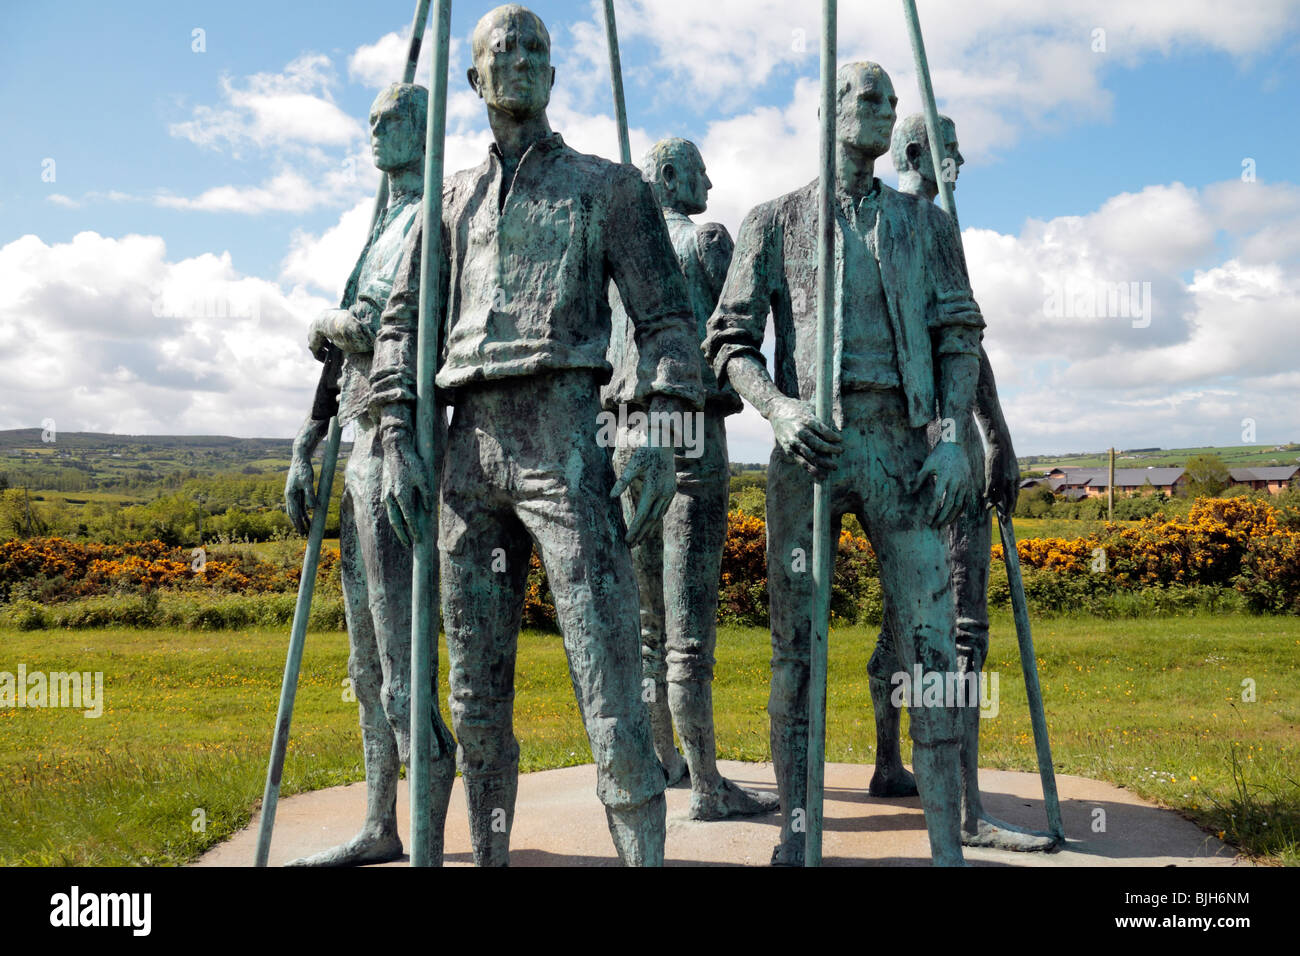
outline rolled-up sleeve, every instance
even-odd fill
[[[775,205],[765,204],[750,211],[743,222],[717,306],[709,321],[703,351],[721,386],[726,382],[726,365],[736,356],[745,356],[765,365],[761,349],[774,292],[779,280],[780,255],[776,247],[779,235],[775,225]]]
[[[676,397],[696,408],[703,407],[704,395],[695,322],[684,280],[668,231],[650,188],[633,168],[616,167],[604,229],[607,240],[607,265],[633,327],[638,356],[637,380],[645,384],[646,401],[657,395]]]
[[[417,221],[408,236],[402,262],[387,304],[382,314],[375,344],[370,381],[373,393],[372,413],[379,416],[382,428],[396,426],[409,427],[410,417],[416,398],[416,368],[422,235],[422,222]]]

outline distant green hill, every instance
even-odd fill
[[[87,432],[55,432],[52,441],[43,441],[41,428],[0,430],[0,475],[6,476],[9,486],[60,491],[128,491],[179,486],[185,479],[232,474],[253,475],[284,474],[292,454],[292,438],[239,438],[224,436],[178,436],[124,435]],[[351,443],[344,443],[340,456],[345,458]]]
[[[1190,458],[1199,455],[1216,455],[1229,467],[1258,465],[1288,465],[1300,463],[1300,443],[1273,444],[1257,443],[1252,445],[1199,447],[1193,448],[1116,450],[1116,468],[1173,467],[1184,466]],[[1108,451],[1103,451],[1050,456],[1023,456],[1018,459],[1024,471],[1045,471],[1055,467],[1106,467],[1108,463]]]

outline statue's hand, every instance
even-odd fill
[[[912,493],[919,493],[926,482],[933,477],[934,482],[932,502],[927,510],[927,519],[933,527],[942,527],[952,523],[965,510],[973,505],[975,493],[975,485],[966,454],[956,442],[942,440],[930,453],[919,471],[911,489]]]
[[[635,514],[628,527],[626,539],[629,546],[636,547],[661,521],[676,492],[676,480],[674,454],[672,447],[642,444],[630,450],[610,495],[616,498],[636,482],[640,487]]]
[[[613,468],[615,475],[622,475],[626,471],[637,448],[644,443],[644,437],[639,441],[635,439],[632,433],[628,430],[621,429],[617,434],[612,460]],[[642,488],[642,482],[640,478],[634,478],[625,484],[622,493],[624,499],[630,507],[634,510]]]
[[[341,310],[327,310],[313,319],[308,332],[308,349],[318,361],[324,361],[326,348],[330,343],[329,331],[331,314]]]
[[[384,438],[384,455],[381,494],[389,520],[398,539],[407,547],[422,540],[427,518],[435,504],[430,487],[428,475],[408,433],[400,432]]]
[[[348,310],[334,309],[324,311],[313,320],[308,333],[308,348],[318,360],[324,360],[326,346],[331,343],[345,353],[362,353],[373,350],[375,337],[369,318],[371,309],[359,302]]]
[[[989,502],[1001,513],[1009,514],[1013,512],[1017,504],[1021,474],[1019,465],[1009,441],[999,436],[990,435],[990,452],[986,463],[985,486],[984,493]]]
[[[809,403],[790,398],[782,398],[773,402],[768,418],[773,428],[775,441],[786,454],[793,457],[816,478],[821,479],[835,467],[835,459],[842,451],[842,440],[837,428],[820,420]]]
[[[310,527],[311,513],[317,506],[314,473],[309,456],[295,450],[290,465],[284,492],[284,500],[287,513],[294,528],[301,534],[307,534]]]

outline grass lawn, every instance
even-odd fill
[[[1069,540],[1085,537],[1095,532],[1104,531],[1107,522],[1103,520],[1054,518],[1014,518],[1013,523],[1015,529],[1017,542],[1032,538],[1059,538]],[[1115,524],[1136,526],[1140,522],[1130,521],[1116,521]],[[995,543],[1000,541],[997,528],[994,521],[993,539]]]
[[[262,789],[287,635],[279,632],[84,631],[0,632],[0,671],[103,671],[104,714],[95,720],[66,709],[0,709],[0,864],[168,864],[184,862],[247,823]],[[1295,619],[1203,614],[1124,621],[1049,617],[1036,622],[1035,636],[1057,770],[1112,781],[1181,812],[1269,863],[1300,863],[1300,630]],[[284,794],[364,779],[355,704],[345,699],[346,635],[323,631],[308,638],[285,778]],[[516,725],[524,771],[582,763],[590,759],[558,636],[530,633],[521,637],[517,671]],[[719,755],[731,759],[770,760],[767,732],[768,634],[762,629],[724,629],[719,636],[716,701]],[[828,711],[828,760],[870,763],[875,742],[865,667],[875,636],[867,629],[838,629],[832,633]],[[997,673],[1001,712],[982,723],[981,766],[1031,771],[1036,766],[1011,620],[995,618],[988,670]],[[1253,681],[1255,701],[1242,701],[1245,680]]]

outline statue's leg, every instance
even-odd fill
[[[890,680],[900,669],[897,658],[895,642],[888,623],[888,607],[886,606],[875,649],[868,663],[869,686],[875,720],[876,738],[876,753],[875,766],[868,792],[873,796],[883,798],[911,797],[918,794],[914,776],[903,765],[901,755],[901,708],[894,706],[892,700],[894,686]],[[859,520],[866,528],[864,515],[859,515]]]
[[[675,746],[667,683],[665,652],[664,565],[663,537],[659,528],[646,536],[632,552],[639,597],[643,681],[650,681],[649,707],[655,751],[663,767],[667,786],[680,782],[687,774],[689,766]],[[634,497],[625,494],[621,499],[625,522],[632,521],[636,504]]]
[[[668,690],[672,714],[690,769],[692,792],[689,815],[694,820],[712,820],[771,812],[780,806],[776,794],[748,790],[722,777],[717,768],[713,702],[713,677],[719,580],[726,531],[730,478],[723,414],[711,409],[705,412],[700,457],[677,456],[677,493],[663,520],[664,561],[663,572],[666,617]]]
[[[807,809],[808,712],[809,659],[812,603],[812,477],[777,447],[770,458],[766,501],[767,565],[772,641],[772,675],[768,706],[771,748],[782,814],[780,842],[773,852],[772,865],[799,866],[804,862]]]
[[[347,471],[340,515],[340,547],[341,573],[350,646],[349,675],[359,708],[366,779],[366,816],[361,831],[349,842],[289,863],[293,866],[352,866],[390,861],[402,857],[402,846],[397,832],[396,799],[400,755],[397,740],[384,710],[383,695],[384,674],[371,607],[365,552],[367,541],[364,504],[364,471],[350,462]]]
[[[354,494],[361,548],[365,561],[369,610],[375,635],[382,674],[381,701],[402,762],[410,767],[411,711],[412,574],[413,553],[394,533],[382,497],[383,452],[377,429],[364,418],[357,423],[355,444],[348,464],[360,476]],[[441,716],[435,688],[432,698],[432,725],[434,754],[430,772],[430,801],[431,865],[442,865],[446,813],[455,776],[455,743]],[[437,676],[436,651],[432,679],[436,688]]]
[[[451,426],[442,481],[439,535],[442,598],[447,645],[451,711],[466,794],[474,861],[477,866],[504,866],[509,864],[509,844],[516,799],[519,747],[512,728],[516,645],[522,614],[531,541],[511,509],[505,493],[509,464],[493,441],[474,426],[474,408],[461,405]]]
[[[597,390],[590,376],[563,375],[541,380],[533,400],[547,411],[554,428],[536,430],[527,438],[526,467],[516,467],[515,509],[538,545],[553,594],[573,684],[597,770],[597,794],[604,806],[616,850],[626,865],[662,865],[666,830],[663,774],[654,752],[649,712],[641,697],[642,677],[637,587],[620,506],[610,495],[615,480],[608,454],[596,443],[592,425],[600,411]]]
[[[982,668],[987,657],[989,632],[987,602],[987,591],[992,539],[991,512],[980,502],[950,527],[950,549],[953,565],[953,582],[957,605],[957,648],[959,668],[965,676],[965,685],[979,692]],[[966,706],[963,710],[961,753],[963,806],[962,821],[963,845],[1028,852],[1050,850],[1056,842],[1049,834],[1032,832],[989,816],[983,808],[978,779],[978,745],[982,708]]]
[[[891,632],[902,671],[910,675],[919,663],[923,674],[936,675],[941,687],[957,680],[954,600],[951,585],[947,535],[929,524],[924,513],[932,488],[927,483],[917,495],[908,490],[930,451],[924,430],[909,428],[900,392],[895,391],[856,393],[851,429],[869,450],[864,473],[857,477],[863,496],[863,522],[877,555]],[[913,741],[913,764],[935,865],[962,865],[960,826],[961,779],[959,758],[960,716],[958,704],[941,693],[938,700],[924,699],[918,707],[909,696],[910,733]]]

